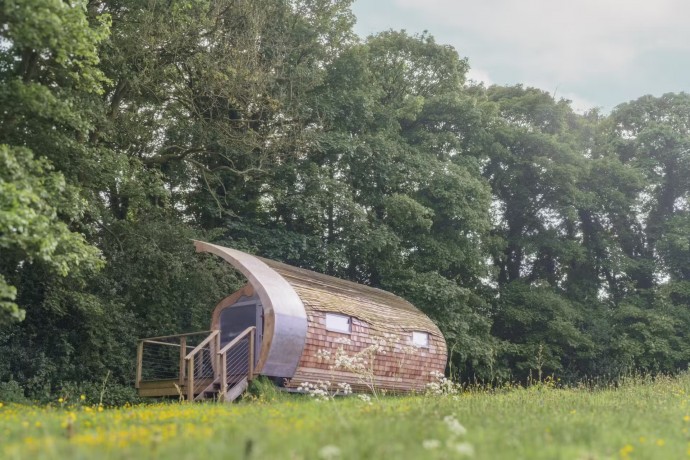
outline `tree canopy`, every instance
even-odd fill
[[[16,380],[28,396],[41,397],[72,383],[102,380],[108,372],[123,387],[133,382],[136,337],[206,328],[213,304],[242,284],[241,276],[211,257],[195,255],[189,239],[204,239],[335,276],[386,289],[406,298],[436,320],[448,340],[451,371],[466,379],[526,379],[532,373],[553,373],[570,380],[635,371],[670,372],[687,367],[690,357],[690,114],[689,93],[647,96],[619,105],[610,113],[575,113],[569,101],[524,85],[488,87],[465,80],[471,61],[426,33],[418,35],[389,30],[362,39],[354,33],[350,0],[172,0],[164,3],[123,0],[4,0],[0,5],[0,363],[0,381]]]

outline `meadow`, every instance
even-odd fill
[[[0,459],[136,459],[140,458],[181,459],[216,458],[231,459],[435,459],[458,458],[495,459],[677,459],[690,457],[690,375],[684,374],[678,377],[644,378],[629,379],[614,387],[593,390],[588,388],[558,388],[552,383],[488,390],[474,389],[452,396],[373,397],[370,403],[355,396],[320,402],[305,395],[285,395],[266,392],[233,404],[189,404],[174,402],[105,408],[87,400],[67,401],[61,399],[47,405],[37,406],[3,404],[0,408]]]

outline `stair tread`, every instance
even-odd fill
[[[231,402],[238,398],[246,389],[248,386],[248,379],[244,378],[229,389],[225,394],[225,399],[224,397],[225,402]]]

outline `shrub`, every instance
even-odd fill
[[[28,403],[28,400],[25,396],[24,390],[19,383],[13,380],[6,382],[0,382],[0,401],[8,403]]]

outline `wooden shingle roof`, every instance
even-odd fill
[[[308,310],[342,313],[367,322],[372,328],[383,332],[390,331],[424,331],[441,338],[443,337],[437,326],[423,313],[403,298],[383,290],[341,279],[267,259],[258,258],[281,275],[295,290]]]

